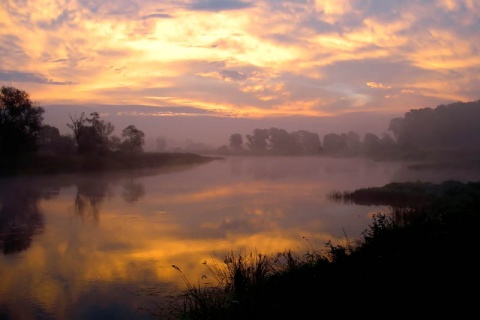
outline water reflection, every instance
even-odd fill
[[[83,219],[89,220],[98,221],[99,217],[100,207],[106,197],[112,195],[109,189],[109,183],[103,179],[89,180],[83,179],[77,183],[77,191],[75,199],[75,213]]]
[[[9,180],[0,184],[0,216],[2,235],[2,250],[7,247],[5,235],[12,225],[25,229],[28,245],[18,240],[15,250],[9,249],[12,254],[0,256],[0,318],[33,319],[38,315],[58,319],[83,319],[102,318],[131,319],[152,318],[145,310],[165,301],[166,297],[177,295],[186,285],[172,265],[178,265],[193,284],[207,271],[201,262],[215,258],[222,259],[227,253],[257,250],[264,253],[274,253],[289,249],[321,248],[327,240],[342,240],[345,234],[352,239],[360,235],[371,221],[371,216],[383,208],[340,204],[329,202],[326,196],[331,190],[351,190],[362,187],[380,186],[399,178],[397,173],[404,169],[403,164],[391,163],[376,164],[370,161],[357,162],[346,159],[293,158],[261,158],[237,157],[198,166],[186,167],[174,172],[156,172],[146,175],[137,174],[49,177],[41,179]]]
[[[43,196],[48,199],[53,194],[49,192],[43,194],[39,193],[34,187],[16,183],[6,184],[1,182],[0,187],[0,247],[3,254],[11,254],[20,252],[26,250],[30,247],[33,237],[43,232],[44,226],[44,216],[38,205],[39,200]]]
[[[144,185],[136,181],[132,178],[127,180],[123,183],[123,192],[122,194],[123,198],[126,202],[131,204],[138,201],[139,200],[145,195],[145,189]]]

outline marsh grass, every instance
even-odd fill
[[[179,273],[186,285],[186,290],[183,296],[183,302],[181,307],[176,307],[177,319],[235,319],[252,318],[255,309],[261,307],[258,303],[263,300],[259,299],[267,286],[278,277],[286,277],[316,266],[320,264],[325,264],[340,261],[353,250],[353,246],[347,242],[347,245],[333,244],[332,240],[325,243],[325,247],[322,251],[313,247],[307,237],[303,237],[307,244],[307,248],[302,255],[289,249],[272,255],[256,252],[241,252],[237,254],[229,252],[223,260],[214,259],[210,262],[203,261],[209,275],[203,275],[196,285],[192,284],[178,266],[172,265]]]
[[[476,295],[469,293],[480,285],[480,264],[477,254],[480,242],[480,183],[459,183],[449,182],[439,186],[414,184],[415,189],[426,187],[436,197],[436,201],[429,201],[418,206],[403,206],[387,214],[379,213],[373,216],[371,224],[363,233],[361,239],[353,241],[346,236],[339,244],[329,241],[319,250],[305,238],[308,246],[306,251],[302,253],[287,251],[271,255],[255,253],[228,254],[224,260],[205,264],[210,275],[215,281],[200,283],[196,286],[190,284],[180,269],[176,268],[184,278],[187,286],[183,307],[178,314],[178,319],[308,319],[336,314],[341,317],[365,315],[384,318],[416,315],[430,318],[454,314],[456,318],[464,318],[477,311]],[[412,184],[387,186],[390,191],[411,189]],[[371,189],[374,199],[378,199],[378,189]],[[398,199],[395,194],[391,199]]]

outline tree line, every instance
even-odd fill
[[[105,154],[109,152],[142,153],[146,134],[131,124],[122,130],[121,137],[113,135],[115,127],[109,122],[102,119],[98,112],[93,112],[87,117],[84,112],[77,116],[70,116],[70,122],[66,124],[72,131],[72,135],[61,135],[58,128],[43,123],[44,108],[34,103],[26,92],[12,87],[2,86],[0,90],[0,154],[3,159],[18,159],[30,154],[62,156],[76,154],[84,155],[95,154]]]
[[[362,140],[359,134],[353,131],[345,133],[330,133],[323,136],[322,140],[317,133],[315,133],[304,130],[289,132],[283,129],[273,127],[268,129],[254,129],[253,134],[247,134],[245,137],[238,133],[235,133],[230,136],[228,146],[224,145],[219,148],[218,152],[224,154],[276,155],[328,155],[349,157],[362,155],[375,156],[387,152],[392,153],[396,146],[396,142],[390,135],[385,133],[380,137],[372,133],[366,133]]]
[[[480,100],[471,102],[457,102],[446,105],[440,105],[433,109],[431,108],[412,109],[402,117],[391,119],[388,125],[388,133],[384,133],[380,136],[369,132],[362,137],[354,131],[349,131],[345,133],[327,133],[321,140],[318,134],[303,130],[292,132],[277,128],[261,129],[254,129],[252,133],[244,136],[239,133],[232,133],[227,144],[220,147],[217,151],[222,154],[279,155],[313,155],[350,156],[364,156],[376,158],[416,158],[437,156],[474,155],[480,151],[480,131],[478,127],[480,120]]]
[[[362,137],[354,131],[342,133],[327,133],[321,140],[318,134],[304,130],[289,132],[280,128],[254,129],[252,133],[244,136],[239,133],[232,133],[227,144],[218,148],[217,152],[223,154],[274,155],[306,155],[363,156],[378,158],[418,157],[423,154],[437,155],[474,154],[480,150],[480,132],[477,127],[480,122],[480,100],[472,102],[458,102],[446,105],[440,105],[435,108],[412,109],[402,117],[390,119],[388,130],[392,134],[384,133],[380,136],[368,132]],[[19,159],[28,154],[53,155],[103,155],[114,152],[135,154],[142,153],[145,142],[145,133],[131,124],[123,129],[120,137],[113,134],[115,128],[111,123],[102,119],[97,111],[89,114],[71,115],[67,125],[73,133],[69,135],[60,135],[58,128],[43,123],[44,108],[32,102],[27,92],[3,85],[0,89],[0,153],[2,161]]]

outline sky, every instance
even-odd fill
[[[245,134],[256,128],[278,127],[291,131],[304,129],[319,133],[356,131],[362,133],[369,131],[378,134],[388,129],[388,121],[411,110],[459,101],[477,101],[480,97],[480,0],[297,0],[287,1],[209,0],[1,0],[0,5],[0,85],[16,87],[29,93],[32,100],[45,107],[45,121],[66,133],[70,115],[97,111],[120,130],[131,123],[151,137],[162,136],[180,139],[191,139],[214,144],[227,143],[230,134],[237,132]]]

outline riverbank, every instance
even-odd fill
[[[475,290],[479,280],[478,269],[480,265],[476,255],[480,242],[480,182],[463,183],[451,181],[439,185],[416,183],[395,184],[377,188],[368,188],[357,191],[339,193],[342,200],[355,202],[357,198],[363,205],[367,205],[368,196],[374,204],[382,193],[382,201],[392,200],[395,204],[390,215],[377,214],[361,240],[339,245],[328,242],[324,248],[314,249],[306,253],[283,252],[272,257],[260,254],[228,255],[223,262],[210,264],[211,273],[202,284],[193,285],[186,281],[185,303],[170,313],[170,319],[284,319],[297,318],[302,319],[325,316],[380,316],[384,317],[417,315],[422,316],[454,315],[461,318],[476,312]],[[218,280],[218,286],[212,285],[212,279]],[[183,276],[183,271],[174,266],[180,272]]]
[[[199,164],[221,159],[220,157],[207,156],[191,153],[132,153],[110,152],[102,155],[72,155],[60,156],[62,155],[50,156],[34,155],[18,159],[2,159],[0,167],[0,176],[30,175],[41,174],[54,174],[92,172],[109,172],[131,170],[141,170],[169,166],[180,165]]]

